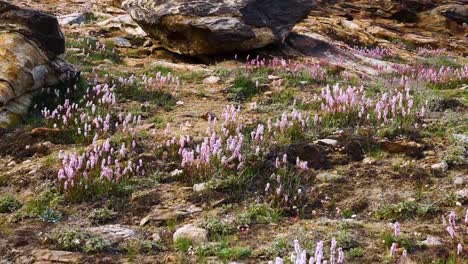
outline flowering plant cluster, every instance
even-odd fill
[[[222,121],[218,125],[218,120],[209,116],[207,131],[207,136],[198,144],[189,136],[171,137],[170,125],[166,126],[165,134],[169,137],[164,147],[170,156],[180,161],[180,166],[186,179],[192,182],[215,180],[226,180],[226,177],[233,176],[241,178],[255,177],[254,179],[250,178],[261,186],[266,186],[266,197],[276,204],[282,206],[294,206],[302,200],[301,174],[308,170],[308,164],[297,157],[293,157],[296,162],[289,164],[286,156],[277,157],[275,165],[267,171],[276,173],[272,176],[265,171],[257,171],[262,165],[272,146],[279,144],[288,143],[303,135],[310,123],[309,116],[294,109],[289,113],[284,113],[273,122],[270,118],[266,123],[258,123],[254,128],[246,129],[239,117],[241,109],[230,105],[225,108],[222,114]]]
[[[59,152],[59,158],[61,161],[61,167],[58,172],[58,180],[61,182],[64,193],[73,200],[79,200],[102,195],[107,195],[114,191],[117,186],[132,176],[144,174],[142,159],[135,163],[132,161],[131,157],[134,152],[136,144],[134,140],[130,146],[126,146],[124,142],[119,146],[113,146],[109,138],[102,142],[98,142],[97,138],[95,138],[92,145],[88,146],[84,152],[80,154]]]
[[[423,105],[420,109],[416,109],[415,100],[409,85],[404,85],[403,88],[396,89],[371,97],[366,95],[366,92],[363,86],[359,87],[353,87],[349,86],[345,88],[338,83],[332,87],[327,85],[321,92],[321,94],[316,94],[308,98],[308,104],[319,104],[321,117],[317,115],[314,118],[314,123],[320,122],[324,125],[367,125],[365,124],[375,125],[390,124],[409,125],[425,114],[425,108]]]
[[[316,246],[315,253],[308,256],[307,251],[302,249],[297,239],[294,242],[294,253],[291,253],[290,259],[291,263],[296,264],[328,264],[326,263],[335,264],[340,264],[344,263],[344,253],[341,247],[337,249],[337,242],[334,237],[331,242],[330,251],[330,255],[328,261],[324,253],[324,241],[319,241]],[[275,262],[271,261],[267,262],[270,264],[284,264],[284,259],[280,257],[275,258]]]
[[[153,76],[151,76],[144,74],[140,76],[131,75],[130,77],[119,77],[116,81],[116,85],[120,88],[119,91],[131,89],[142,89],[149,92],[167,92],[175,96],[177,95],[178,89],[180,85],[180,79],[177,77],[172,75],[171,71],[165,76],[160,70]]]
[[[68,41],[69,46],[67,50],[71,50],[75,49],[81,51],[80,57],[72,57],[68,56],[68,60],[72,62],[89,62],[95,60],[101,60],[108,59],[115,62],[118,62],[120,58],[117,51],[113,45],[111,44],[102,43],[95,39],[89,38],[77,38],[72,41]]]
[[[428,57],[447,56],[452,56],[452,53],[450,52],[445,48],[440,48],[436,49],[424,47],[419,47],[416,52],[417,52],[417,55],[423,57]]]
[[[328,71],[327,66],[327,62],[321,61],[314,63],[304,63],[296,61],[274,58],[268,60],[264,58],[257,57],[253,59],[248,56],[246,57],[245,69],[247,72],[251,72],[255,70],[264,69],[270,69],[272,74],[276,74],[281,76],[287,74],[288,78],[295,77],[302,79],[307,79],[316,82],[322,82],[326,79]],[[283,81],[283,79],[273,80],[273,86],[279,86]]]
[[[58,106],[52,110],[46,107],[41,112],[48,126],[70,132],[73,137],[78,140],[89,142],[97,135],[102,136],[108,136],[119,131],[127,135],[132,136],[135,132],[134,127],[141,123],[141,117],[132,115],[131,112],[125,115],[121,113],[117,116],[113,116],[109,113],[112,105],[116,104],[115,86],[110,86],[107,84],[98,84],[97,76],[93,87],[88,87],[81,101],[77,103],[72,103],[67,98],[63,104]]]
[[[363,55],[361,56],[369,57],[377,59],[384,59],[384,58],[392,56],[393,54],[391,50],[386,48],[380,47],[373,48],[361,47],[355,46],[353,50],[358,54]]]
[[[456,221],[457,223],[457,216],[455,212],[453,211],[449,212],[447,220],[445,216],[442,217],[443,224],[446,226],[446,230],[450,236],[451,239],[456,246],[456,248],[457,256],[461,256],[464,254],[463,239],[464,236],[468,236],[468,210],[467,208],[464,218],[463,223],[461,226],[457,226]]]
[[[402,66],[394,65],[393,67],[400,76],[405,76],[411,80],[430,83],[431,84],[445,84],[453,82],[460,82],[468,80],[468,64],[462,67],[458,67],[444,66],[438,68],[436,67],[428,67],[422,64],[415,66],[411,67],[407,66]]]

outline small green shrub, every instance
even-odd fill
[[[147,240],[141,240],[135,239],[126,243],[123,247],[123,249],[127,254],[130,261],[134,261],[135,260],[137,255],[141,253],[145,254],[150,253],[154,251],[162,250],[162,248],[160,245],[153,241]]]
[[[196,252],[197,256],[202,257],[216,256],[224,260],[238,260],[246,258],[251,255],[251,249],[244,247],[230,247],[227,243],[224,242],[220,243],[214,243],[202,245],[196,248]]]
[[[416,242],[409,237],[403,234],[401,234],[397,237],[395,237],[393,233],[388,232],[384,232],[382,236],[382,240],[383,240],[385,245],[387,248],[391,248],[392,244],[396,243],[401,247],[405,249],[409,252],[413,251],[417,247]]]
[[[348,229],[342,229],[336,234],[335,238],[337,242],[341,247],[346,248],[354,248],[358,246],[358,243]]]
[[[107,223],[115,218],[116,212],[113,211],[106,208],[100,208],[102,209],[97,209],[92,211],[89,216],[89,218],[93,223],[98,224],[103,224]]]
[[[254,224],[262,224],[275,223],[279,221],[280,217],[280,213],[278,211],[267,204],[251,204],[247,209],[245,213],[244,213],[239,216],[238,221],[241,224],[245,224],[249,225]]]
[[[21,219],[27,217],[31,217],[31,218],[40,216],[41,214],[49,208],[53,208],[63,202],[63,196],[58,193],[55,189],[49,189],[43,192],[42,192],[35,198],[26,202],[22,208],[17,212],[17,218]]]
[[[55,229],[49,237],[48,235],[49,240],[54,244],[61,250],[76,251],[82,251],[88,253],[92,253],[101,252],[106,250],[110,247],[110,243],[106,240],[98,236],[91,235],[80,230],[76,228],[65,227],[63,228]]]
[[[285,236],[278,236],[280,237],[276,237],[266,250],[267,254],[273,258],[274,257],[279,256],[283,256],[287,255],[290,244],[290,240]]]
[[[2,196],[0,196],[0,213],[10,213],[14,212],[20,208],[21,208],[22,205],[21,204],[15,197],[9,194]]]
[[[439,211],[439,209],[432,204],[423,204],[416,201],[405,201],[395,204],[388,204],[381,206],[376,210],[374,214],[375,218],[382,220],[395,220],[408,219],[413,218],[419,216],[425,216]]]
[[[179,251],[184,253],[188,252],[188,251],[192,246],[192,242],[190,239],[184,238],[178,238],[174,243],[174,247]]]
[[[226,248],[222,249],[218,252],[217,256],[223,259],[232,260],[237,260],[249,257],[251,255],[251,251],[249,248],[243,247],[232,247],[230,248]]]
[[[227,235],[232,233],[235,229],[227,223],[217,218],[207,218],[209,219],[205,219],[201,224],[201,227],[205,228],[209,233],[211,238],[219,238]]]
[[[245,101],[256,95],[259,91],[256,86],[256,83],[247,76],[245,75],[240,75],[235,79],[231,88],[230,87],[230,92],[235,100],[240,101]]]
[[[466,164],[468,159],[468,144],[464,144],[460,142],[455,142],[448,147],[444,154],[443,160],[452,166],[460,166]]]
[[[352,249],[348,250],[347,255],[352,258],[358,258],[364,256],[364,249],[360,247],[355,247],[357,248],[350,248]]]
[[[46,222],[53,223],[59,222],[63,218],[63,214],[59,211],[55,210],[51,208],[46,208],[39,216],[40,219]]]

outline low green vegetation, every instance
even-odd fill
[[[12,213],[18,210],[22,206],[20,202],[12,195],[11,194],[8,194],[0,196],[0,213]]]
[[[50,234],[49,239],[51,243],[55,245],[58,249],[62,250],[73,251],[81,251],[87,253],[93,253],[102,252],[110,248],[110,243],[104,239],[98,236],[92,235],[81,230],[77,228],[69,227],[65,227],[56,229]]]

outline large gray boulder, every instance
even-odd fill
[[[160,41],[161,45],[173,52],[190,55],[213,54],[241,51],[246,51],[267,46],[274,43],[282,43],[295,25],[306,17],[315,5],[315,0],[127,0],[122,3],[122,8],[128,11],[132,18],[153,38]]]
[[[21,8],[0,0],[0,127],[10,126],[20,121],[22,116],[27,113],[30,104],[35,93],[46,87],[55,85],[71,77],[75,77],[78,73],[74,68],[57,56],[65,52],[65,39],[54,16],[38,11]]]

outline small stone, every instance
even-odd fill
[[[170,176],[174,177],[177,176],[181,175],[183,172],[183,170],[176,169],[174,170],[170,173]]]
[[[363,164],[369,165],[372,165],[376,163],[376,160],[375,159],[370,157],[366,157],[365,159],[364,157]]]
[[[149,39],[145,41],[143,45],[143,47],[151,47],[153,45],[153,41]]]
[[[16,165],[16,163],[14,160],[10,162],[7,164],[8,167]]]
[[[154,233],[153,235],[152,233],[152,239],[154,242],[158,242],[161,241],[161,238],[159,234],[158,233]]]
[[[112,42],[118,47],[123,47],[127,48],[132,46],[131,45],[130,41],[125,38],[121,37],[116,37],[112,39]]]
[[[353,22],[346,19],[342,19],[341,22],[342,25],[346,28],[352,30],[360,30],[361,28],[360,26]]]
[[[431,165],[431,170],[436,173],[443,173],[447,171],[448,170],[448,166],[447,162],[443,161],[442,162]]]
[[[182,101],[177,101],[176,104],[177,105],[179,106],[184,105],[184,102]]]
[[[336,181],[337,180],[343,178],[341,175],[335,173],[327,172],[321,172],[323,173],[319,173],[316,177],[317,180],[324,182]]]
[[[281,77],[273,75],[268,75],[268,80],[272,80],[272,81],[281,79]]]
[[[457,197],[458,198],[462,201],[464,202],[468,202],[468,188],[464,188],[464,189],[456,191],[455,193]]]
[[[455,177],[457,178],[453,179],[453,184],[456,185],[463,185],[465,181],[466,180],[462,177]]]
[[[273,93],[272,91],[266,91],[265,93],[264,91],[264,96],[269,97],[270,97],[274,94]]]
[[[198,184],[194,184],[193,189],[193,191],[198,192],[202,192],[206,190],[207,188],[206,183],[200,183]]]
[[[63,26],[64,25],[81,24],[85,22],[86,21],[86,17],[84,13],[72,13],[72,14],[61,16],[58,17],[59,24]]]
[[[415,142],[411,141],[407,141],[401,140],[393,141],[383,140],[385,141],[381,141],[382,148],[386,151],[390,153],[403,153],[411,157],[420,158],[424,157],[424,152],[423,154],[424,147],[422,144]]]
[[[186,225],[182,227],[181,227],[174,232],[173,236],[173,240],[174,242],[178,240],[179,239],[187,239],[191,241],[192,241],[193,245],[199,245],[208,241],[208,231],[202,228],[196,227],[192,225]]]
[[[150,220],[151,218],[151,216],[149,215],[141,219],[139,225],[142,226],[146,225]]]
[[[205,78],[203,81],[204,84],[215,84],[219,82],[220,81],[220,77],[215,76],[212,76]]]
[[[464,143],[468,143],[468,137],[467,135],[459,134],[453,134],[453,138],[457,141]]]
[[[331,139],[321,139],[317,141],[317,143],[321,143],[327,145],[333,146],[337,146],[338,142],[337,140]]]
[[[424,245],[429,246],[437,246],[443,244],[440,241],[440,239],[436,237],[432,236],[428,236],[425,241],[420,242]]]

